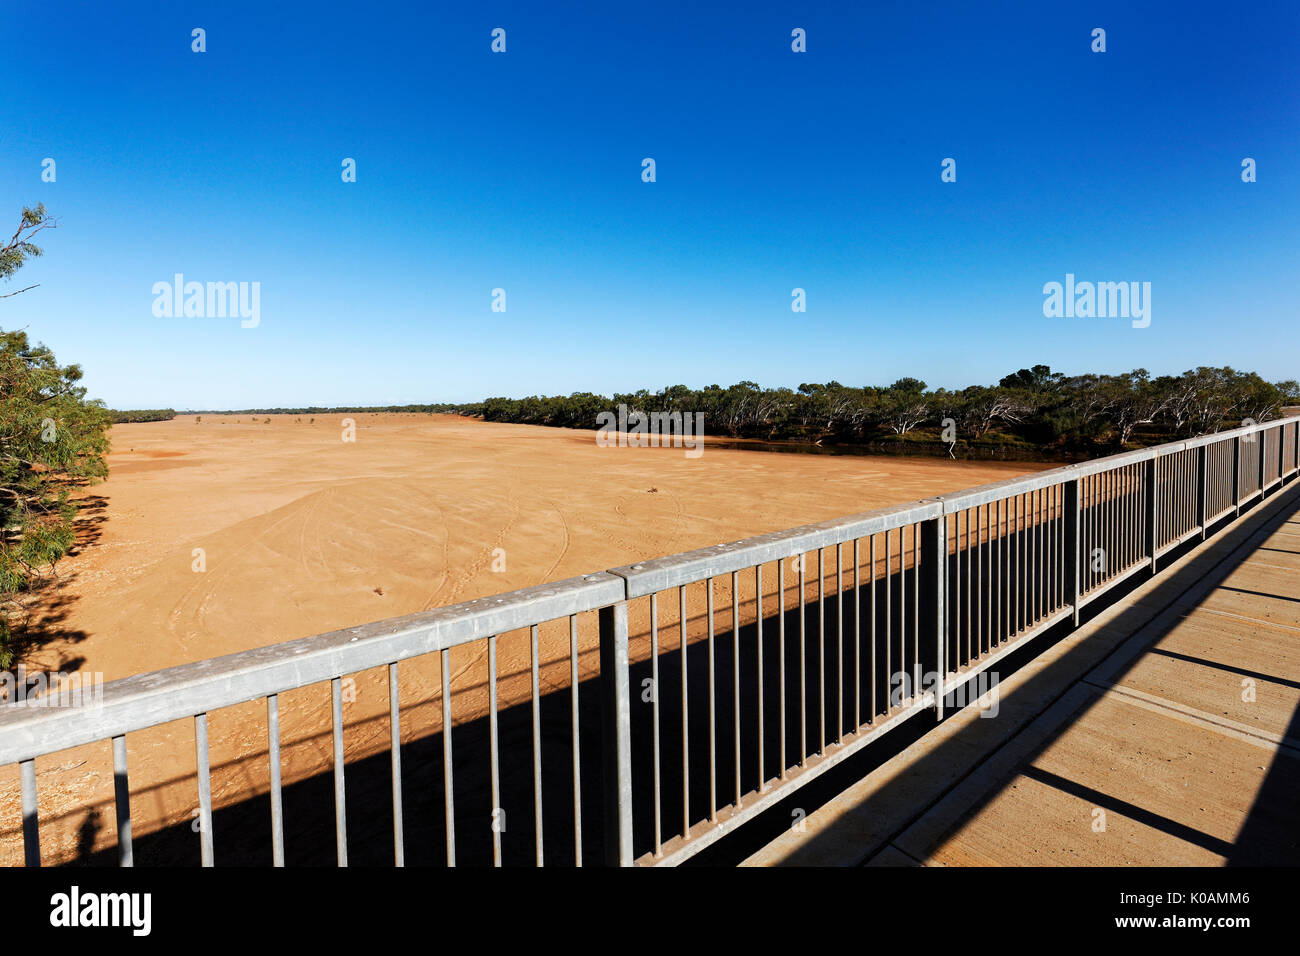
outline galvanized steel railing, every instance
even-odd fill
[[[909,504],[639,563],[579,578],[127,678],[105,686],[100,706],[44,708],[19,703],[0,707],[0,765],[19,764],[25,862],[41,863],[35,760],[74,747],[111,741],[119,862],[133,864],[126,734],[182,718],[194,722],[201,863],[215,862],[207,714],[260,698],[266,700],[272,863],[285,862],[278,699],[284,692],[327,681],[331,685],[335,840],[338,864],[349,859],[341,680],[370,668],[388,668],[393,861],[405,862],[399,662],[435,655],[441,677],[442,833],[447,865],[520,859],[584,863],[584,844],[615,865],[664,865],[686,860],[921,711],[943,712],[945,700],[1029,640],[1064,620],[1078,625],[1083,608],[1196,537],[1202,539],[1300,470],[1300,419],[1285,419],[1038,473]],[[464,723],[453,719],[452,650],[486,659],[488,697],[483,792],[458,788],[453,743]],[[529,689],[518,696],[531,744],[502,753],[497,664],[498,640],[515,632],[528,638]],[[502,762],[531,765],[531,796],[518,789],[507,799],[528,805],[526,826],[503,826]],[[599,674],[584,685],[579,668],[585,621],[594,611],[596,627],[584,643],[598,649]],[[569,805],[543,804],[544,752],[552,794],[559,762]],[[458,835],[472,829],[484,858],[457,861]],[[567,624],[568,647],[539,643],[539,630]],[[539,675],[549,647],[550,664],[561,688],[543,696]],[[594,683],[599,709],[584,720],[580,689]],[[594,775],[582,743],[599,743]],[[470,814],[462,804],[468,795],[483,805]],[[601,799],[583,801],[594,785]]]

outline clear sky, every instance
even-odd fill
[[[65,361],[82,363],[91,393],[115,407],[224,408],[449,401],[718,382],[886,384],[905,374],[948,387],[988,381],[1039,361],[1068,372],[1148,369],[1159,375],[1207,363],[1254,369],[1273,379],[1300,377],[1297,295],[1300,197],[1300,3],[1091,3],[564,3],[96,2],[7,3],[0,31],[0,222],[7,238],[22,205],[43,201],[61,224],[40,238],[47,255],[24,268],[0,293],[39,281],[40,288],[0,302],[0,328],[24,327]],[[1141,330],[1120,318],[1044,318],[1044,282],[1082,280],[1151,282],[1151,325]],[[260,282],[260,325],[244,329],[237,318],[155,317],[153,285],[178,273],[193,281]],[[807,313],[791,312],[792,288],[806,289]],[[941,160],[955,158],[957,182],[940,182]],[[1244,157],[1257,160],[1257,183],[1241,182]],[[807,53],[791,52],[793,28],[806,29]],[[490,52],[494,27],[506,29],[506,53]],[[1093,27],[1106,29],[1106,53],[1091,52]],[[655,158],[657,182],[642,183],[642,158]],[[505,288],[507,312],[491,312],[492,289]],[[357,160],[357,182],[341,181],[343,158]],[[191,52],[194,27],[206,29],[206,53]],[[40,180],[45,157],[56,160],[56,182]]]

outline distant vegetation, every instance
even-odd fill
[[[954,453],[983,457],[1081,456],[1217,431],[1250,420],[1261,422],[1278,416],[1285,405],[1300,403],[1300,386],[1294,381],[1271,383],[1250,372],[1203,367],[1175,376],[1151,377],[1144,368],[1118,375],[1067,375],[1040,364],[1005,376],[995,386],[973,385],[960,390],[930,389],[918,378],[901,378],[889,387],[803,384],[796,388],[764,388],[753,382],[693,389],[681,384],[652,393],[646,390],[606,397],[589,393],[516,399],[498,397],[448,410],[493,421],[594,429],[597,414],[623,404],[638,412],[704,412],[706,435],[868,446],[887,451],[915,450],[945,453],[955,439]]]
[[[311,407],[250,408],[225,410],[211,409],[197,409],[189,410],[184,414],[252,415],[261,416],[272,414],[313,415],[332,414],[381,413],[458,413],[466,406],[450,403],[440,404],[416,404],[387,406]]]
[[[175,418],[176,412],[172,409],[150,409],[146,410],[113,410],[109,412],[113,423],[168,421]]]
[[[259,417],[278,414],[297,415],[380,413],[443,413],[460,411],[463,406],[444,403],[440,404],[416,404],[396,406],[305,407],[285,408],[254,408],[223,410],[207,409],[184,411],[184,415],[196,415],[199,419],[203,415],[242,415]],[[111,410],[113,423],[163,421],[175,419],[177,412],[173,409],[149,409],[145,410]]]

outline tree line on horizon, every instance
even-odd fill
[[[378,413],[450,413],[496,422],[594,429],[599,414],[621,405],[640,413],[703,412],[710,433],[726,437],[805,442],[880,445],[956,440],[964,445],[1019,446],[1046,454],[1082,454],[1190,437],[1251,421],[1268,421],[1289,404],[1300,404],[1300,384],[1293,380],[1272,383],[1253,372],[1203,366],[1180,375],[1152,377],[1144,368],[1116,375],[1097,374],[1067,375],[1042,364],[1006,375],[995,386],[973,385],[959,390],[931,389],[920,379],[904,376],[889,386],[846,386],[838,382],[800,384],[799,388],[764,388],[751,381],[693,389],[684,385],[605,396],[581,391],[565,396],[492,397],[475,403],[437,403],[378,406],[305,406],[206,411],[200,414],[299,415]],[[113,422],[169,420],[177,414],[173,409],[112,411]]]
[[[807,383],[796,388],[764,388],[751,381],[695,389],[677,384],[653,393],[647,390],[607,397],[581,391],[565,396],[494,397],[453,410],[489,421],[593,429],[598,414],[620,404],[640,413],[703,412],[709,433],[728,437],[852,444],[951,439],[968,444],[1020,443],[1048,453],[1083,453],[1189,437],[1237,425],[1248,419],[1259,423],[1277,417],[1288,404],[1300,404],[1300,384],[1293,380],[1271,384],[1256,373],[1204,366],[1175,376],[1152,377],[1144,368],[1116,375],[1097,374],[1067,375],[1041,364],[1006,375],[995,385],[973,385],[959,390],[931,389],[920,379],[905,376],[887,387]]]
[[[178,414],[193,415],[248,415],[252,416],[275,415],[307,415],[381,413],[446,413],[459,411],[464,406],[454,403],[436,403],[381,406],[322,406],[254,408],[223,410],[188,410],[179,413],[174,409],[115,409],[108,411],[114,424],[123,423],[165,421],[173,420]]]
[[[169,421],[175,418],[176,414],[175,409],[151,409],[119,410],[113,409],[109,413],[113,424],[136,422]]]
[[[438,413],[453,412],[463,406],[455,403],[436,403],[375,406],[319,406],[254,408],[225,410],[211,409],[187,410],[183,414],[202,414],[225,415],[240,414],[260,416],[265,415],[303,415],[381,413]]]

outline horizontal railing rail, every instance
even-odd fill
[[[718,575],[753,567],[758,564],[781,560],[878,532],[895,529],[905,524],[937,518],[943,511],[942,504],[936,500],[885,508],[848,517],[754,537],[612,569],[612,573],[622,576],[627,582],[627,598],[635,598]]]
[[[603,572],[262,647],[116,680],[104,685],[102,696],[92,707],[47,707],[37,698],[0,708],[0,765],[18,762],[209,711],[238,704],[429,653],[433,653],[538,623],[611,606],[623,599],[624,587],[618,576]]]
[[[272,863],[285,863],[278,695],[316,684],[331,686],[336,861],[347,864],[348,844],[341,679],[374,668],[388,668],[393,862],[405,862],[399,663],[431,658],[439,670],[441,719],[420,729],[441,739],[445,862],[456,865],[458,835],[500,863],[517,860],[581,862],[594,851],[610,864],[664,865],[686,860],[918,713],[935,712],[1010,653],[1063,621],[1078,626],[1083,608],[1142,572],[1157,574],[1165,557],[1300,473],[1300,419],[1287,418],[1053,469],[923,500],[646,561],[598,573],[113,681],[89,705],[49,707],[41,698],[0,706],[0,766],[19,766],[24,860],[39,865],[42,854],[35,760],[73,748],[111,742],[119,863],[134,863],[126,735],[179,720],[193,720],[200,861],[215,862],[207,714],[261,699],[266,701]],[[498,644],[516,633],[528,663],[506,700],[499,695]],[[487,757],[480,780],[457,758],[454,743],[481,716]],[[464,649],[463,665],[487,691],[486,707],[471,704],[450,653]],[[579,620],[595,612],[596,637],[585,641]],[[579,662],[593,650],[600,666],[584,674]],[[515,734],[511,707],[529,710]],[[528,805],[527,825],[515,825],[520,805]],[[569,783],[558,791],[556,763]]]

